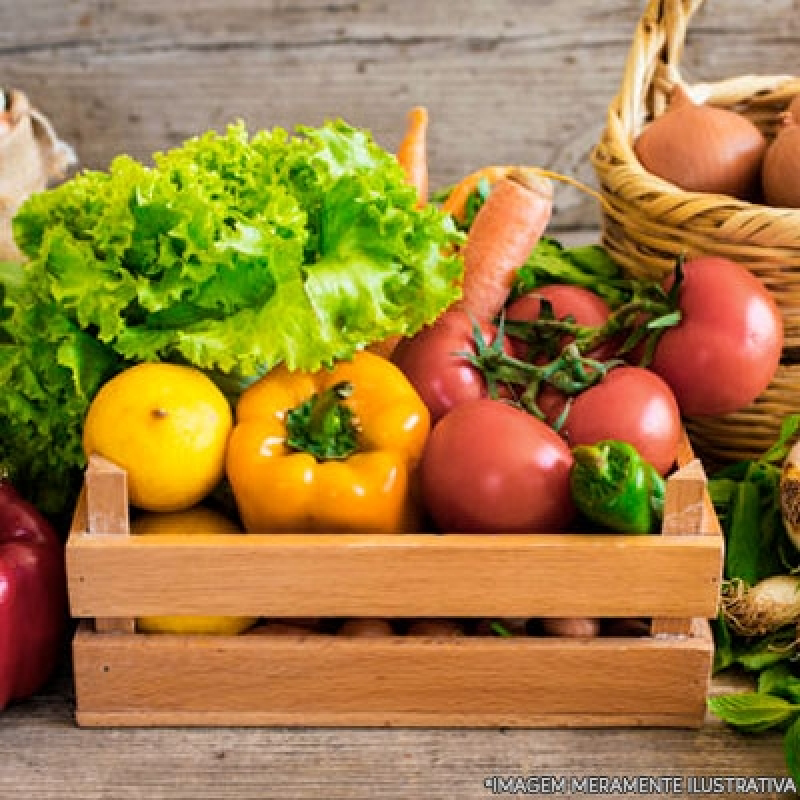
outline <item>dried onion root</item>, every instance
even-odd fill
[[[722,612],[726,620],[734,631],[743,636],[763,636],[774,632],[787,625],[800,623],[800,578],[790,575],[776,575],[765,579],[752,586],[738,580],[729,582],[723,585],[721,597]]]

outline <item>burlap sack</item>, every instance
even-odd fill
[[[33,193],[44,189],[53,181],[64,178],[69,167],[76,163],[75,153],[69,145],[59,139],[49,120],[42,114],[31,106],[26,95],[18,89],[0,90],[0,260],[20,260],[24,258],[14,243],[11,228],[12,217],[21,204]]]

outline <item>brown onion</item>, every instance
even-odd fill
[[[745,200],[753,198],[758,188],[762,161],[767,147],[767,140],[757,127],[744,116],[730,110],[694,103],[682,86],[675,85],[667,110],[647,126],[637,138],[633,149],[641,164],[651,173],[687,191],[722,194]]]
[[[765,202],[774,207],[800,208],[800,127],[795,116],[790,111],[782,115],[782,123],[773,141],[767,149],[762,170],[762,185]]]

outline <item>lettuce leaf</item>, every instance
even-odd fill
[[[223,133],[207,132],[170,151],[155,154],[149,167],[123,154],[113,160],[107,172],[86,170],[55,188],[31,196],[13,219],[14,238],[28,260],[24,265],[0,265],[0,377],[5,388],[0,403],[0,434],[4,458],[13,460],[29,495],[48,511],[72,501],[76,473],[85,465],[80,443],[83,419],[94,394],[107,378],[134,362],[161,360],[189,363],[209,372],[227,388],[243,386],[281,362],[291,369],[317,370],[389,336],[413,334],[458,298],[461,263],[453,253],[462,238],[450,219],[432,206],[417,210],[416,197],[396,159],[374,142],[369,133],[336,119],[318,128],[275,129],[250,135],[240,121]]]

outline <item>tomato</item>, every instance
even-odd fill
[[[665,379],[674,392],[682,412],[687,415],[713,415],[731,413],[746,407],[767,388],[779,364],[783,343],[783,326],[781,314],[771,294],[755,276],[742,265],[724,258],[703,256],[687,261],[683,266],[684,276],[678,300],[682,318],[678,325],[665,331],[657,344],[650,368]]]
[[[539,390],[536,396],[536,402],[539,410],[544,416],[545,421],[552,426],[554,426],[562,414],[570,397],[564,392],[550,385],[544,384]]]
[[[430,411],[433,423],[457,405],[465,401],[488,396],[488,387],[480,371],[458,353],[475,352],[472,320],[465,311],[451,310],[444,313],[431,325],[424,328],[413,336],[400,341],[394,350],[391,359],[406,376]],[[481,323],[479,326],[488,345],[496,337],[496,329],[488,323]],[[504,340],[504,349],[510,352],[510,345]]]
[[[553,284],[537,288],[515,299],[508,307],[506,314],[508,320],[532,321],[538,319],[541,309],[541,298],[549,301],[556,318],[561,320],[571,316],[577,324],[586,327],[602,327],[612,312],[604,299],[590,290],[579,286]],[[610,341],[601,345],[590,353],[590,357],[601,359],[610,358],[615,352],[615,343]],[[529,345],[510,336],[514,355],[519,358],[529,358]],[[565,336],[561,343],[562,349],[573,337]]]
[[[667,383],[651,370],[633,366],[621,366],[613,369],[596,385],[584,391],[574,399],[561,432],[571,447],[581,444],[590,444],[607,439],[618,439],[628,442],[664,476],[674,465],[682,432],[681,416],[676,399]]]
[[[569,475],[573,461],[569,446],[553,429],[530,414],[498,400],[483,398],[460,404],[437,422],[430,435],[420,464],[420,479],[423,501],[438,529],[453,532],[463,531],[513,532],[562,530],[568,526],[575,514],[569,487]]]

